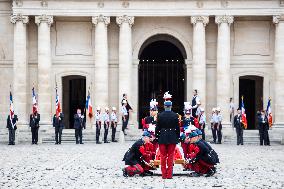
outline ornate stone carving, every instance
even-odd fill
[[[98,4],[98,8],[103,8],[104,6],[104,2],[98,2],[97,6]]]
[[[277,24],[281,21],[284,21],[284,15],[274,15],[273,18],[273,23]]]
[[[204,4],[203,1],[198,1],[197,0],[196,5],[198,8],[203,8]]]
[[[116,21],[119,26],[123,23],[128,23],[131,27],[134,23],[134,18],[135,17],[131,16],[123,15],[125,16],[120,16],[116,17]]]
[[[219,15],[221,16],[217,15],[219,16],[215,16],[215,22],[216,24],[227,23],[230,25],[231,24],[234,22],[234,17],[230,15]]]
[[[23,1],[21,0],[15,0],[14,2],[14,6],[15,5],[19,7],[22,7],[23,5]]]
[[[110,17],[104,16],[103,15],[99,15],[99,16],[92,17],[92,22],[95,26],[96,25],[100,22],[105,22],[103,23],[107,26],[110,22]]]
[[[53,22],[53,16],[41,15],[39,16],[35,16],[35,23],[38,25],[40,25],[40,23],[44,22],[48,24],[50,26]]]
[[[15,23],[20,21],[24,23],[25,24],[27,24],[29,22],[29,18],[30,17],[26,16],[20,14],[16,14],[18,15],[11,15],[10,22],[11,20],[11,23],[15,24]]]
[[[203,23],[204,27],[205,26],[209,23],[209,17],[207,16],[192,16],[191,19],[191,23],[194,24],[198,23],[199,22]]]
[[[221,4],[222,8],[227,8],[229,3],[229,2],[225,0],[221,0]]]
[[[130,3],[127,1],[123,1],[122,3],[122,7],[127,8],[128,8]]]
[[[42,0],[41,3],[42,8],[43,7],[47,7],[48,5],[48,4],[47,0]]]

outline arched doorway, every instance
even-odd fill
[[[239,79],[239,106],[241,106],[241,98],[243,95],[244,99],[244,103],[246,111],[247,120],[248,124],[248,129],[252,130],[253,129],[257,129],[257,118],[256,114],[259,110],[263,109],[263,77],[250,75],[246,75],[248,76],[241,76]]]
[[[163,110],[163,95],[166,91],[170,91],[173,96],[173,111],[177,112],[182,114],[183,110],[183,104],[186,96],[185,91],[185,79],[186,77],[184,60],[186,59],[186,55],[185,50],[182,44],[175,38],[171,36],[167,35],[157,35],[152,37],[145,41],[140,50],[139,55],[139,96],[138,94],[139,102],[139,120],[148,115],[149,109],[149,103],[152,98],[157,99],[158,103],[159,111]]]
[[[66,76],[62,78],[63,90],[62,96],[63,106],[63,112],[65,117],[64,120],[64,124],[65,128],[70,129],[74,128],[73,127],[74,121],[73,116],[76,112],[76,111],[79,107],[82,111],[82,113],[84,112],[86,99],[86,78],[83,76],[73,75],[69,75],[71,76]]]

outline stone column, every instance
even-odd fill
[[[14,53],[13,60],[14,58],[13,69],[13,98],[14,102],[15,114],[17,114],[19,118],[19,122],[18,123],[19,125],[28,124],[27,100],[27,70],[27,43],[26,24],[27,24],[29,20],[28,16],[18,15],[12,15],[11,17],[11,21],[14,25]]]
[[[284,80],[284,15],[280,15],[282,16],[273,16],[273,21],[275,24],[275,44],[274,65],[274,94],[274,100],[272,97],[272,105],[273,103],[275,108],[273,113],[274,115],[274,122],[276,127],[280,126],[284,126],[284,90],[283,86]]]
[[[110,22],[110,17],[106,17],[102,15],[98,15],[100,16],[92,17],[92,22],[95,26],[95,67],[94,82],[95,80],[94,87],[94,107],[95,109],[98,105],[102,108],[108,106],[108,82],[109,78],[108,69],[108,52],[107,27]]]
[[[51,48],[50,31],[50,27],[53,22],[53,16],[42,15],[40,16],[35,16],[35,22],[38,26],[38,97],[39,111],[41,115],[41,124],[43,125],[47,124],[51,124],[52,112],[52,102],[53,102],[51,94],[55,94],[54,90],[51,89],[52,84],[51,83],[51,71],[52,67],[51,56]]]
[[[217,100],[217,106],[221,107],[221,111],[223,118],[223,125],[227,125],[230,124],[229,116],[230,114],[229,109],[230,87],[231,83],[230,70],[230,24],[232,24],[234,20],[233,16],[229,16],[223,15],[225,16],[216,16],[215,19],[216,24],[218,24],[218,30],[217,51],[217,94],[216,92]]]
[[[206,108],[206,49],[205,32],[205,28],[206,26],[209,22],[209,17],[207,16],[194,16],[190,18],[193,25],[193,54],[192,75],[192,86],[193,90],[197,88],[201,101],[202,106],[205,110]]]
[[[116,21],[120,28],[119,37],[119,104],[121,107],[120,99],[121,101],[123,93],[127,94],[130,105],[134,106],[134,105],[131,98],[132,98],[131,88],[132,82],[132,32],[131,28],[134,23],[134,17],[123,15],[125,16],[120,16],[116,18]]]

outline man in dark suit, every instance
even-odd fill
[[[125,92],[123,95],[123,98],[121,102],[122,107],[124,103],[122,102],[126,101],[126,108],[128,115],[127,117],[126,115],[126,122],[128,123],[130,115],[129,112],[133,110],[129,103],[127,99],[127,95]],[[126,128],[124,129],[127,129],[127,125],[126,123]]]
[[[264,110],[262,110],[258,116],[258,123],[259,131],[260,141],[260,145],[263,145],[263,142],[265,146],[266,145],[270,146],[269,133],[268,135],[269,126],[268,119],[266,115]]]
[[[7,119],[7,124],[6,128],[7,127],[9,131],[9,144],[7,145],[15,145],[15,132],[17,128],[16,124],[18,120],[18,119],[17,115],[12,115],[12,118],[10,118],[10,114]]]
[[[64,120],[64,114],[62,113],[61,112],[57,118],[56,114],[54,114],[53,119],[53,126],[55,129],[55,139],[56,143],[54,144],[58,145],[56,144],[61,144],[62,132],[62,131],[64,128],[64,123],[63,118]]]
[[[236,128],[237,140],[237,145],[241,145],[239,144],[243,145],[243,131],[244,127],[242,123],[242,117],[240,108],[238,108],[237,111],[237,115],[234,116],[234,127]]]
[[[77,109],[77,114],[74,115],[74,126],[75,132],[76,144],[79,144],[80,141],[80,144],[85,144],[82,141],[82,131],[84,127],[85,129],[85,119],[84,115],[81,114],[81,109]]]
[[[168,100],[164,102],[164,107],[165,111],[161,112],[163,113],[158,114],[157,123],[155,133],[158,142],[161,155],[161,164],[162,178],[165,179],[171,179],[173,174],[174,153],[176,145],[179,141],[180,131],[179,125],[178,114],[177,114],[172,111],[171,112],[172,105],[172,101]]]
[[[38,142],[38,132],[39,128],[40,114],[37,111],[33,112],[30,116],[30,122],[29,124],[31,128],[32,136],[32,144],[37,144]]]

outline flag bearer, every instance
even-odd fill
[[[36,111],[34,111],[30,116],[30,121],[29,126],[31,127],[32,137],[32,144],[37,144],[38,142],[38,132],[39,128],[40,114]]]

